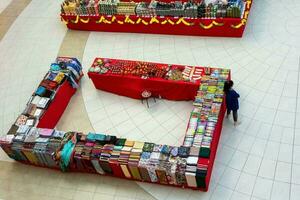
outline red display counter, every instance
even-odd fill
[[[189,82],[179,81],[167,80],[160,78],[153,78],[143,79],[139,77],[133,76],[124,75],[108,74],[102,74],[91,72],[87,74],[94,84],[95,88],[102,90],[120,95],[129,97],[137,99],[142,99],[141,93],[146,90],[151,92],[153,97],[159,97],[164,99],[173,100],[194,100],[197,91],[199,87],[200,82]]]
[[[59,87],[57,92],[56,93],[55,97],[51,103],[48,108],[40,119],[38,124],[37,127],[40,128],[45,128],[54,129],[59,120],[63,114],[70,100],[75,93],[76,89],[72,87],[70,83],[66,80],[65,80],[63,84]]]
[[[242,37],[246,25],[252,2],[252,0],[247,0],[245,4],[245,9],[242,18],[222,18],[208,19],[198,18],[194,19],[179,17],[142,17],[134,15],[128,16],[120,15],[108,16],[110,15],[92,16],[78,16],[61,14],[61,19],[69,29],[89,31],[119,32],[143,33],[158,34],[184,35],[201,36],[233,37]]]

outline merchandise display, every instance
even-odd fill
[[[135,76],[143,78],[141,79],[155,78],[159,78],[167,80],[181,81],[194,82],[199,81],[202,75],[203,71],[202,67],[196,67],[173,65],[161,64],[155,63],[136,61],[114,59],[102,58],[97,58],[94,62],[92,66],[88,71],[92,73],[107,74],[111,74],[129,76]]]
[[[115,136],[97,133],[66,132],[37,126],[39,119],[46,115],[51,106],[55,104],[64,83],[76,88],[82,75],[81,64],[74,58],[59,57],[41,82],[50,82],[41,86],[47,89],[40,89],[41,83],[30,99],[24,112],[20,115],[12,126],[7,135],[0,137],[0,145],[9,157],[26,164],[59,169],[63,171],[95,173],[133,180],[199,190],[207,191],[209,184],[218,143],[220,137],[225,110],[223,92],[224,82],[230,78],[230,71],[226,69],[199,67],[159,64],[144,62],[96,58],[91,68],[92,72],[88,72],[102,76],[129,76],[139,80],[160,79],[167,82],[191,85],[195,83],[198,89],[194,94],[194,108],[191,113],[184,140],[182,145],[178,147],[168,145],[137,141],[121,138]],[[182,79],[169,78],[174,71],[168,72],[173,69],[177,76],[181,73]],[[39,117],[35,115],[35,107],[42,110],[43,114]],[[34,100],[36,96],[50,99],[46,101],[40,99]],[[136,73],[138,67],[143,69],[141,73]],[[165,69],[164,73],[155,73],[161,69]],[[119,66],[119,70],[115,71],[113,65]],[[103,68],[107,69],[102,71],[94,68]],[[72,87],[64,91],[74,89]]]
[[[252,2],[252,0],[222,0],[172,1],[166,0],[158,1],[154,0],[150,1],[142,1],[104,0],[65,0],[61,6],[61,19],[70,29],[96,31],[125,32],[151,33],[164,34],[189,35],[217,36],[232,37],[242,37],[250,10]]]
[[[225,0],[221,1],[217,0],[213,1],[209,0],[192,1],[184,2],[180,1],[166,2],[153,0],[149,2],[130,2],[119,0],[65,0],[61,6],[61,13],[71,15],[94,15],[98,14],[107,15],[126,15],[149,16],[167,16],[178,17],[201,18],[215,18],[220,17],[227,18],[241,18],[241,15],[244,8],[244,0]]]
[[[158,97],[171,100],[193,100],[199,87],[201,77],[204,73],[204,67],[196,67],[177,65],[172,65],[157,63],[146,62],[126,60],[102,58],[96,58],[93,64],[90,68],[88,74],[97,89],[99,89],[125,96],[138,99],[143,99],[143,94],[149,93],[151,97]]]

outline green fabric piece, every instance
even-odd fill
[[[209,158],[210,154],[210,148],[202,147],[200,149],[199,157],[205,158]]]
[[[155,144],[153,143],[148,143],[146,142],[144,143],[143,152],[152,152]]]
[[[119,138],[116,143],[117,146],[124,146],[124,145],[126,141],[127,140],[123,138]]]
[[[61,152],[60,167],[63,172],[67,171],[67,170],[69,166],[72,153],[75,146],[74,144],[70,139],[64,146]]]
[[[202,174],[203,173],[199,174],[197,172],[196,177],[196,179],[197,187],[202,188],[206,188],[205,178],[206,176],[206,172],[204,176],[204,173]]]

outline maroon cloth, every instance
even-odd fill
[[[161,34],[182,35],[205,36],[230,37],[242,37],[246,25],[242,25],[240,28],[233,28],[232,25],[237,25],[241,23],[241,19],[239,18],[208,19],[184,19],[189,23],[195,23],[191,26],[188,26],[182,23],[173,25],[169,23],[163,24],[154,23],[145,25],[141,22],[138,24],[132,24],[128,23],[120,24],[116,21],[110,24],[104,23],[97,23],[101,16],[83,16],[79,19],[85,20],[90,19],[88,23],[84,23],[80,20],[78,20],[78,23],[72,23],[76,21],[76,16],[62,15],[61,16],[64,20],[68,22],[66,26],[70,29],[92,31],[120,32],[142,33]],[[213,21],[224,24],[221,26],[214,25],[213,27],[205,29],[200,27],[200,23],[205,26],[209,26]],[[175,24],[179,18],[170,17],[165,18],[156,17],[161,22],[167,19],[171,19]],[[124,21],[126,17],[122,15],[115,15],[119,21]],[[134,23],[140,18],[136,16],[130,16],[130,18]],[[148,17],[139,17],[149,23],[150,20],[152,19]],[[112,16],[105,16],[106,20],[112,21]]]
[[[143,79],[139,77],[118,75],[110,74],[100,74],[88,72],[89,77],[93,82],[95,87],[98,89],[117,94],[137,99],[142,99],[141,93],[145,90],[150,91],[154,97],[160,96],[165,99],[172,100],[194,100],[196,94],[199,88],[199,82],[195,83],[179,81],[166,80],[159,78],[155,78]]]

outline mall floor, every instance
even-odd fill
[[[154,199],[163,200],[248,200],[252,199],[297,200],[300,196],[300,57],[300,2],[296,0],[279,0],[275,2],[264,0],[255,0],[243,38],[220,38],[114,33],[86,32],[68,30],[59,20],[59,1],[43,0],[0,0],[0,134],[6,134],[9,127],[24,108],[30,95],[49,68],[49,64],[59,55],[78,57],[83,62],[85,75],[95,56],[141,60],[158,62],[231,68],[236,90],[241,94],[239,116],[242,123],[237,128],[233,127],[232,119],[225,120],[209,190],[205,193],[106,177],[79,173],[67,173],[24,165],[10,160],[1,150],[0,155],[0,199],[10,200],[17,199],[61,199],[150,200]],[[149,141],[175,145],[181,144],[189,114],[192,108],[191,102],[176,102],[161,100],[147,108],[139,101],[96,90],[87,76],[83,76],[80,88],[71,101],[57,127],[61,130],[96,131],[143,141]]]

